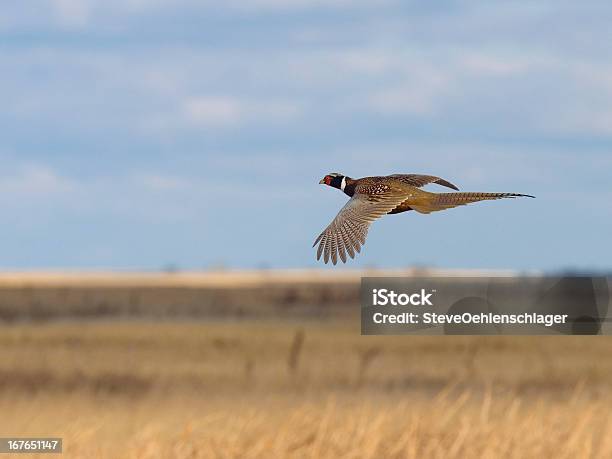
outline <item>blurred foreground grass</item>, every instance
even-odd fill
[[[170,322],[69,322],[0,326],[0,436],[63,436],[65,457],[103,458],[282,457],[568,457],[612,457],[612,376],[611,339],[606,337],[361,337],[356,320],[333,323],[316,321]]]

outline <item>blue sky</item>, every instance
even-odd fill
[[[0,231],[0,269],[85,268],[155,269],[171,264],[190,270],[222,265],[233,268],[318,266],[311,243],[347,200],[340,192],[318,185],[320,177],[335,170],[354,177],[403,172],[438,174],[468,191],[505,191],[535,194],[539,199],[483,203],[426,216],[410,213],[387,217],[373,224],[364,252],[350,266],[407,266],[416,264],[444,267],[537,269],[612,269],[612,173],[612,6],[607,2],[542,1],[538,2],[283,0],[232,0],[221,2],[186,0],[42,0],[28,2],[8,0],[0,18],[0,210],[5,220]]]

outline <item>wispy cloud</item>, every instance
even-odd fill
[[[29,201],[33,199],[43,199],[47,200],[59,195],[67,195],[75,190],[76,183],[66,178],[61,176],[55,171],[47,166],[39,164],[26,164],[12,169],[11,173],[5,169],[0,177],[0,193],[1,199],[5,202],[10,201],[17,205],[25,201]]]
[[[442,74],[433,72],[426,75],[421,75],[416,78],[412,78],[398,86],[393,87],[379,91],[373,91],[368,97],[367,106],[377,112],[390,115],[405,114],[424,116],[433,115],[437,111],[443,108],[445,92],[450,88],[449,79]]]
[[[55,8],[59,20],[62,25],[83,28],[87,26],[90,20],[92,12],[91,10],[92,6],[92,0],[55,0],[52,4]]]
[[[226,127],[235,126],[247,122],[259,123],[269,121],[286,121],[291,120],[301,113],[301,107],[295,102],[289,102],[269,100],[253,100],[234,97],[214,96],[199,96],[191,97],[182,102],[182,110],[188,121],[195,125],[215,127]]]

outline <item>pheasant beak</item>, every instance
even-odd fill
[[[324,178],[320,180],[319,183],[320,184],[325,184],[325,178]]]

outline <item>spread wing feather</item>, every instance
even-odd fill
[[[317,255],[317,261],[323,256],[325,264],[331,260],[334,265],[338,263],[338,257],[345,263],[347,259],[347,255],[354,259],[355,254],[360,252],[361,247],[365,242],[370,224],[375,220],[391,211],[406,198],[406,193],[398,189],[387,189],[386,191],[374,196],[357,193],[349,200],[326,229],[318,236],[312,247],[318,244]]]
[[[406,184],[417,187],[422,187],[430,183],[438,184],[455,190],[459,190],[459,188],[453,184],[448,181],[436,176],[429,175],[411,174],[394,174],[389,176]]]

